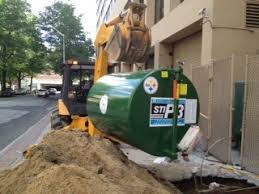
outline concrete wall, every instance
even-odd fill
[[[185,39],[193,34],[202,30],[202,16],[197,13],[203,8],[205,8],[208,10],[212,10],[213,0],[187,0],[182,3],[177,0],[168,2],[170,6],[171,10],[170,12],[165,14],[164,18],[163,18],[156,24],[152,26],[151,30],[152,40],[151,44],[158,48],[157,45],[161,45],[161,43],[174,44],[176,48],[175,51],[177,53],[173,53],[175,61],[163,62],[170,57],[161,57],[161,53],[167,53],[171,52],[170,47],[167,51],[163,48],[162,52],[155,48],[155,67],[162,68],[161,64],[168,63],[167,65],[172,64],[180,57],[182,58],[195,59],[196,63],[201,63],[201,55],[206,55],[211,53],[211,47],[207,45],[206,46],[208,50],[203,50],[203,43],[207,43],[207,41],[203,41],[204,37],[211,37],[211,30],[204,34],[203,33],[197,36],[194,40],[190,39]],[[194,43],[194,49],[192,49],[192,43]],[[181,43],[181,40],[185,40],[185,41]],[[185,46],[185,42],[188,44]],[[163,60],[157,60],[161,58]],[[201,52],[205,52],[204,54]],[[207,57],[210,58],[211,56]]]
[[[199,32],[185,38],[178,41],[174,44],[173,57],[173,63],[176,64],[178,60],[179,61],[185,61],[185,65],[183,66],[184,72],[188,77],[190,77],[192,72],[192,67],[201,65],[201,52],[202,34],[203,33]]]
[[[212,30],[213,28],[212,37],[212,58],[217,60],[218,59],[224,58],[233,54],[239,55],[243,55],[243,59],[245,54],[254,54],[259,48],[259,30],[255,28],[251,29],[253,31],[249,31],[246,27],[246,2],[242,0],[230,0],[226,1],[222,0],[214,1],[213,11],[214,13],[212,20]],[[235,80],[244,80],[244,66],[240,65],[235,68]],[[222,12],[222,7],[227,11]]]
[[[171,52],[171,48],[163,45],[171,43],[175,45],[175,60],[179,56],[181,52],[187,52],[184,54],[193,60],[193,55],[190,50],[180,49],[178,45],[184,45],[185,42],[179,43],[183,40],[187,40],[185,38],[198,31],[202,31],[199,42],[200,44],[199,49],[201,53],[201,57],[197,57],[197,51],[195,54],[195,63],[199,62],[204,65],[211,63],[211,60],[215,60],[225,58],[232,55],[234,53],[255,53],[256,50],[259,50],[259,30],[253,28],[253,32],[247,29],[245,25],[246,15],[246,2],[242,0],[206,0],[185,0],[182,4],[177,0],[165,0],[165,16],[156,24],[152,26],[153,23],[152,18],[154,14],[154,10],[153,7],[154,1],[147,1],[148,6],[147,15],[147,22],[150,27],[151,25],[152,42],[152,46],[155,46],[155,63],[170,65],[170,62],[165,61],[170,58],[165,54]],[[197,14],[202,8],[206,8],[206,14],[207,18],[203,19],[202,15]],[[188,45],[195,44],[192,46],[197,47],[197,42],[192,43],[187,41],[186,47],[191,47]],[[155,64],[155,68],[160,66]],[[170,48],[167,51],[166,48]]]
[[[246,27],[246,2],[242,0],[227,0],[229,1],[222,0],[218,0],[214,2],[214,16],[212,19],[213,32],[212,49],[213,57],[217,59],[218,58],[222,58],[230,55],[233,53],[238,53],[242,52],[245,53],[249,53],[253,52],[259,48],[259,29],[252,28],[253,32],[249,31]],[[222,9],[224,5],[224,10],[228,10],[223,12]]]
[[[156,43],[154,49],[154,69],[164,68],[168,68],[173,66],[172,46],[171,44],[161,43]]]
[[[202,19],[202,16],[198,14],[199,10],[205,7],[209,7],[212,0],[187,0],[180,4],[174,9],[169,13],[155,25],[151,28],[152,40],[152,45],[154,45],[158,42],[164,41],[165,40],[169,38],[173,35],[176,34],[182,30]]]

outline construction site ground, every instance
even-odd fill
[[[188,162],[181,159],[169,162],[165,159],[152,156],[126,144],[114,144],[109,140],[98,137],[91,137],[85,132],[78,132],[66,130],[60,130],[49,132],[40,144],[30,147],[26,154],[26,158],[22,162],[16,161],[19,165],[10,169],[0,172],[0,194],[11,193],[38,193],[42,194],[57,193],[183,193],[197,193],[194,182],[193,176],[202,177],[208,188],[211,182],[221,183],[229,183],[230,188],[245,188],[254,187],[259,184],[258,176],[222,163],[203,160],[202,154],[196,153],[191,155]],[[238,193],[259,193],[259,189],[246,190]]]
[[[135,162],[142,167],[149,170],[154,176],[161,180],[169,182],[173,184],[182,192],[185,194],[208,193],[212,193],[219,194],[224,193],[247,194],[259,194],[259,175],[254,174],[241,169],[237,166],[228,165],[223,163],[212,156],[206,156],[205,158],[204,152],[195,152],[191,153],[188,157],[188,161],[184,160],[182,156],[179,153],[178,160],[171,161],[163,157],[159,158],[155,156],[150,155],[140,150],[128,145],[122,145],[121,149],[129,159]],[[215,189],[214,191],[209,189],[211,183],[213,184],[215,183],[220,184],[220,187]]]
[[[0,175],[0,193],[39,193],[44,194],[57,193],[148,193],[181,193],[172,184],[165,185],[156,179],[145,169],[140,167],[128,159],[120,150],[117,145],[106,139],[95,137],[89,137],[87,133],[61,130],[51,132],[45,137],[41,143],[30,148],[26,154],[26,158],[23,162],[13,169],[2,171]]]

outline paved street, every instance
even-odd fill
[[[54,98],[38,98],[40,97],[25,95],[27,96],[19,96],[8,98],[0,98],[0,151],[20,136],[26,132],[29,128],[35,124],[51,111],[55,105],[56,101]]]

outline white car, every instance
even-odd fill
[[[38,89],[37,96],[40,97],[49,97],[49,93],[48,90],[44,89],[40,89],[39,91]]]

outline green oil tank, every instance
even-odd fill
[[[173,157],[176,153],[174,142],[179,142],[191,125],[197,124],[199,115],[199,104],[197,92],[191,81],[184,75],[180,73],[180,81],[178,87],[180,90],[180,97],[178,103],[177,138],[173,134],[173,125],[174,99],[172,98],[173,90],[173,80],[175,76],[173,69],[165,69],[163,70],[150,70],[131,73],[126,73],[112,74],[104,76],[97,81],[91,89],[88,96],[87,105],[87,111],[89,117],[97,129],[104,133],[123,141],[140,149],[152,155]]]

